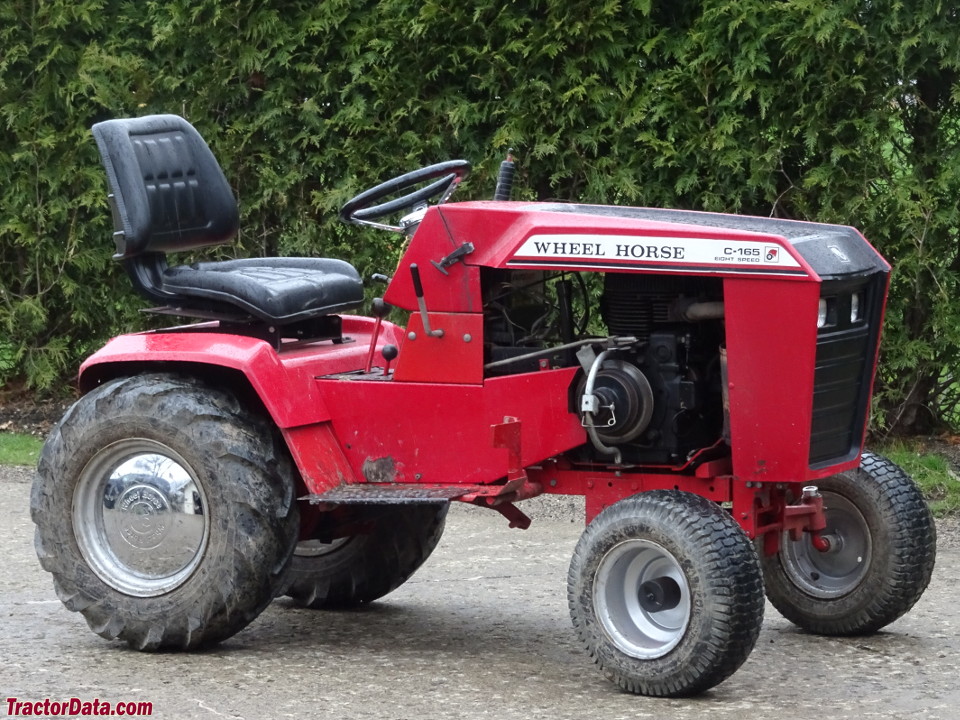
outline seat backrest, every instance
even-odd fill
[[[115,229],[116,259],[130,261],[141,255],[180,251],[229,242],[236,234],[239,223],[237,203],[222,170],[206,143],[190,123],[177,115],[155,115],[132,119],[116,119],[97,123],[92,128],[107,175]]]

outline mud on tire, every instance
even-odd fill
[[[352,607],[371,602],[391,592],[402,584],[426,561],[437,545],[442,534],[449,504],[432,504],[370,507],[366,531],[330,542],[306,541],[296,547],[285,591],[299,606],[318,609]]]
[[[195,648],[219,642],[244,628],[271,601],[284,577],[296,541],[298,522],[290,461],[273,425],[243,409],[231,394],[188,378],[167,374],[150,374],[113,380],[78,400],[52,432],[42,451],[31,497],[31,516],[36,525],[35,546],[43,568],[52,574],[57,595],[68,609],[82,613],[92,630],[106,639],[119,639],[140,650]]]
[[[936,555],[936,528],[924,498],[911,478],[898,466],[882,456],[865,452],[859,468],[818,481],[827,515],[827,528],[823,534],[831,543],[832,548],[823,554],[813,548],[808,535],[796,542],[783,535],[781,553],[761,558],[767,594],[774,607],[787,619],[806,630],[823,635],[854,635],[875,632],[903,615],[917,602],[930,581]]]

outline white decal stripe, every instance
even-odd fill
[[[801,269],[778,269],[765,266],[757,266],[753,267],[728,265],[724,266],[700,266],[677,263],[656,265],[625,261],[618,263],[603,263],[595,261],[509,259],[505,265],[511,267],[529,269],[540,268],[544,269],[591,270],[617,270],[632,269],[641,270],[645,273],[678,273],[684,271],[702,274],[711,274],[726,275],[735,274],[755,276],[803,277],[807,274]]]
[[[655,236],[581,234],[540,234],[529,237],[513,256],[512,261],[544,259],[590,260],[621,264],[630,264],[637,261],[645,263],[653,262],[675,265],[710,265],[742,267],[746,266],[767,269],[801,268],[799,262],[783,247],[773,242],[722,239],[702,237],[688,237],[678,238]]]

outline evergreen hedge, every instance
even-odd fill
[[[960,352],[958,213],[960,155],[960,23],[955,5],[933,0],[622,0],[526,0],[455,3],[403,0],[231,0],[8,0],[0,6],[0,329],[0,382],[23,380],[41,391],[64,383],[81,357],[112,334],[145,326],[141,306],[112,260],[105,183],[88,127],[101,119],[164,112],[186,115],[209,141],[234,186],[243,211],[239,254],[331,255],[351,259],[364,273],[391,268],[398,251],[393,237],[337,225],[336,210],[351,194],[387,176],[450,157],[468,157],[478,169],[459,197],[488,197],[499,157],[512,146],[522,162],[516,190],[521,197],[705,209],[845,223],[859,227],[895,265],[880,375],[877,423],[890,431],[924,432],[959,421],[956,374]]]

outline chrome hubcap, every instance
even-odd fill
[[[691,608],[690,590],[685,576],[676,558],[659,544],[647,540],[633,539],[617,544],[601,560],[597,570],[593,596],[593,602],[599,620],[605,632],[616,647],[629,656],[640,659],[658,658],[670,652],[681,640],[688,626]]]
[[[849,593],[859,585],[868,571],[872,556],[872,538],[866,520],[854,504],[842,496],[833,493],[823,492],[827,528],[822,534],[829,542],[829,549],[823,553],[817,550],[806,535],[798,541],[790,541],[788,534],[783,535],[782,543],[781,562],[786,574],[797,587],[813,597],[826,599],[839,597]]]
[[[208,540],[209,522],[206,498],[202,487],[182,457],[161,443],[145,439],[126,439],[108,446],[95,455],[82,471],[74,496],[72,512],[75,533],[81,552],[93,571],[109,586],[128,595],[150,597],[168,592],[185,582],[199,564]]]

